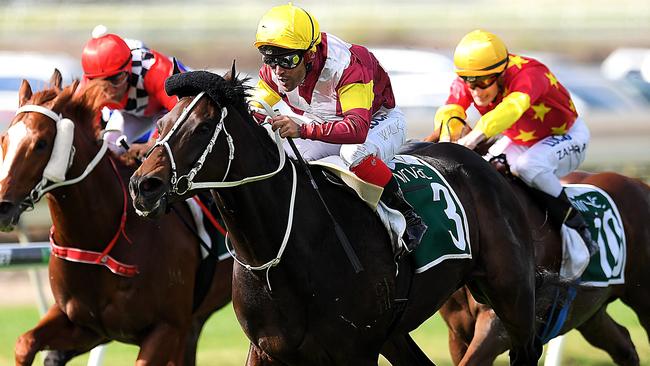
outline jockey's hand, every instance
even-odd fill
[[[279,130],[281,138],[291,137],[294,138],[300,138],[300,125],[299,125],[289,117],[284,115],[280,115],[272,118],[272,127],[273,131]]]
[[[466,147],[472,150],[474,150],[478,144],[487,139],[483,132],[477,129],[473,129],[470,133],[463,137],[458,140],[457,143]]]

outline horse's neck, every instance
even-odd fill
[[[292,180],[294,179],[290,163],[287,162],[285,168],[275,176],[265,180],[234,188],[227,188],[216,192],[221,202],[221,213],[228,226],[236,252],[252,265],[260,265],[274,258],[277,254],[283,239],[289,220],[293,220],[294,231],[301,219],[297,213],[289,218],[289,209],[292,191]]]
[[[117,231],[124,203],[122,188],[107,156],[105,155],[90,174],[78,183],[57,188],[50,192],[48,199],[52,222],[55,228],[55,239],[59,245],[80,246],[77,244],[86,243],[91,247],[85,249],[101,249]],[[76,151],[73,164],[66,175],[66,179],[72,179],[81,175],[98,151],[96,146],[86,142],[75,141]]]

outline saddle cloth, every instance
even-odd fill
[[[446,260],[468,259],[472,258],[467,217],[462,203],[452,187],[446,180],[443,175],[425,161],[409,155],[397,155],[387,163],[401,187],[406,199],[421,216],[429,227],[420,244],[410,255],[415,266],[414,271],[417,275],[431,269]],[[402,214],[385,206],[379,199],[383,189],[362,181],[349,171],[337,155],[312,164],[323,166],[349,184],[368,205],[375,210],[387,229],[392,240],[395,256],[404,253],[405,247],[402,241],[402,237],[406,224]]]
[[[230,257],[230,255],[225,246],[224,237],[205,215],[199,203],[195,201],[194,197],[189,197],[186,201],[192,215],[192,217],[196,226],[196,233],[209,248],[217,254],[218,262]],[[201,245],[200,247],[202,259],[206,259],[209,255],[208,249]],[[209,207],[209,204],[203,203],[205,207]],[[197,199],[202,199],[199,195]]]
[[[315,161],[310,161],[309,164],[322,167],[341,179],[346,185],[356,192],[358,196],[376,212],[387,230],[391,240],[393,251],[396,255],[401,254],[406,248],[402,236],[406,228],[406,222],[404,216],[398,211],[387,207],[380,199],[384,188],[365,182],[352,173],[341,158],[336,156],[331,156]]]
[[[607,193],[596,186],[584,184],[569,184],[564,185],[566,192],[574,207],[582,213],[588,224],[593,239],[599,245],[600,250],[597,254],[590,258],[584,242],[575,230],[562,226],[563,249],[563,255],[560,275],[570,279],[580,279],[580,284],[585,286],[604,287],[614,284],[623,284],[625,280],[624,276],[626,260],[626,241],[622,218],[615,203]]]

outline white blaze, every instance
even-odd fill
[[[7,132],[7,138],[9,139],[9,143],[4,160],[0,164],[1,164],[0,171],[0,181],[5,179],[8,175],[11,167],[16,156],[18,148],[24,139],[26,139],[28,132],[26,125],[21,121],[16,123],[9,128]]]

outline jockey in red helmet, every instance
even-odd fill
[[[332,155],[339,155],[353,173],[363,180],[384,188],[381,199],[388,207],[399,210],[404,216],[407,224],[405,239],[407,250],[413,250],[418,245],[427,229],[423,221],[404,198],[397,182],[383,160],[391,159],[405,140],[406,122],[403,114],[396,106],[389,76],[372,53],[362,46],[350,44],[329,33],[320,32],[317,20],[304,9],[289,4],[272,8],[260,20],[254,45],[260,51],[264,63],[259,73],[260,78],[253,94],[254,100],[261,100],[272,106],[283,100],[292,109],[292,115],[282,115],[272,118],[273,130],[279,130],[281,136],[295,138],[297,147],[306,160],[313,160]]]
[[[164,89],[164,80],[173,73],[173,59],[146,47],[141,41],[126,39],[114,34],[106,33],[106,27],[99,25],[93,31],[93,36],[84,47],[81,60],[84,72],[83,85],[89,80],[99,78],[109,80],[112,85],[112,96],[118,103],[111,108],[105,107],[101,112],[106,131],[104,138],[108,141],[110,150],[120,153],[124,151],[119,140],[124,139],[127,143],[136,142],[146,142],[149,137],[157,119],[174,107],[178,100],[177,96],[168,96]],[[183,65],[177,62],[180,68],[184,69]]]

